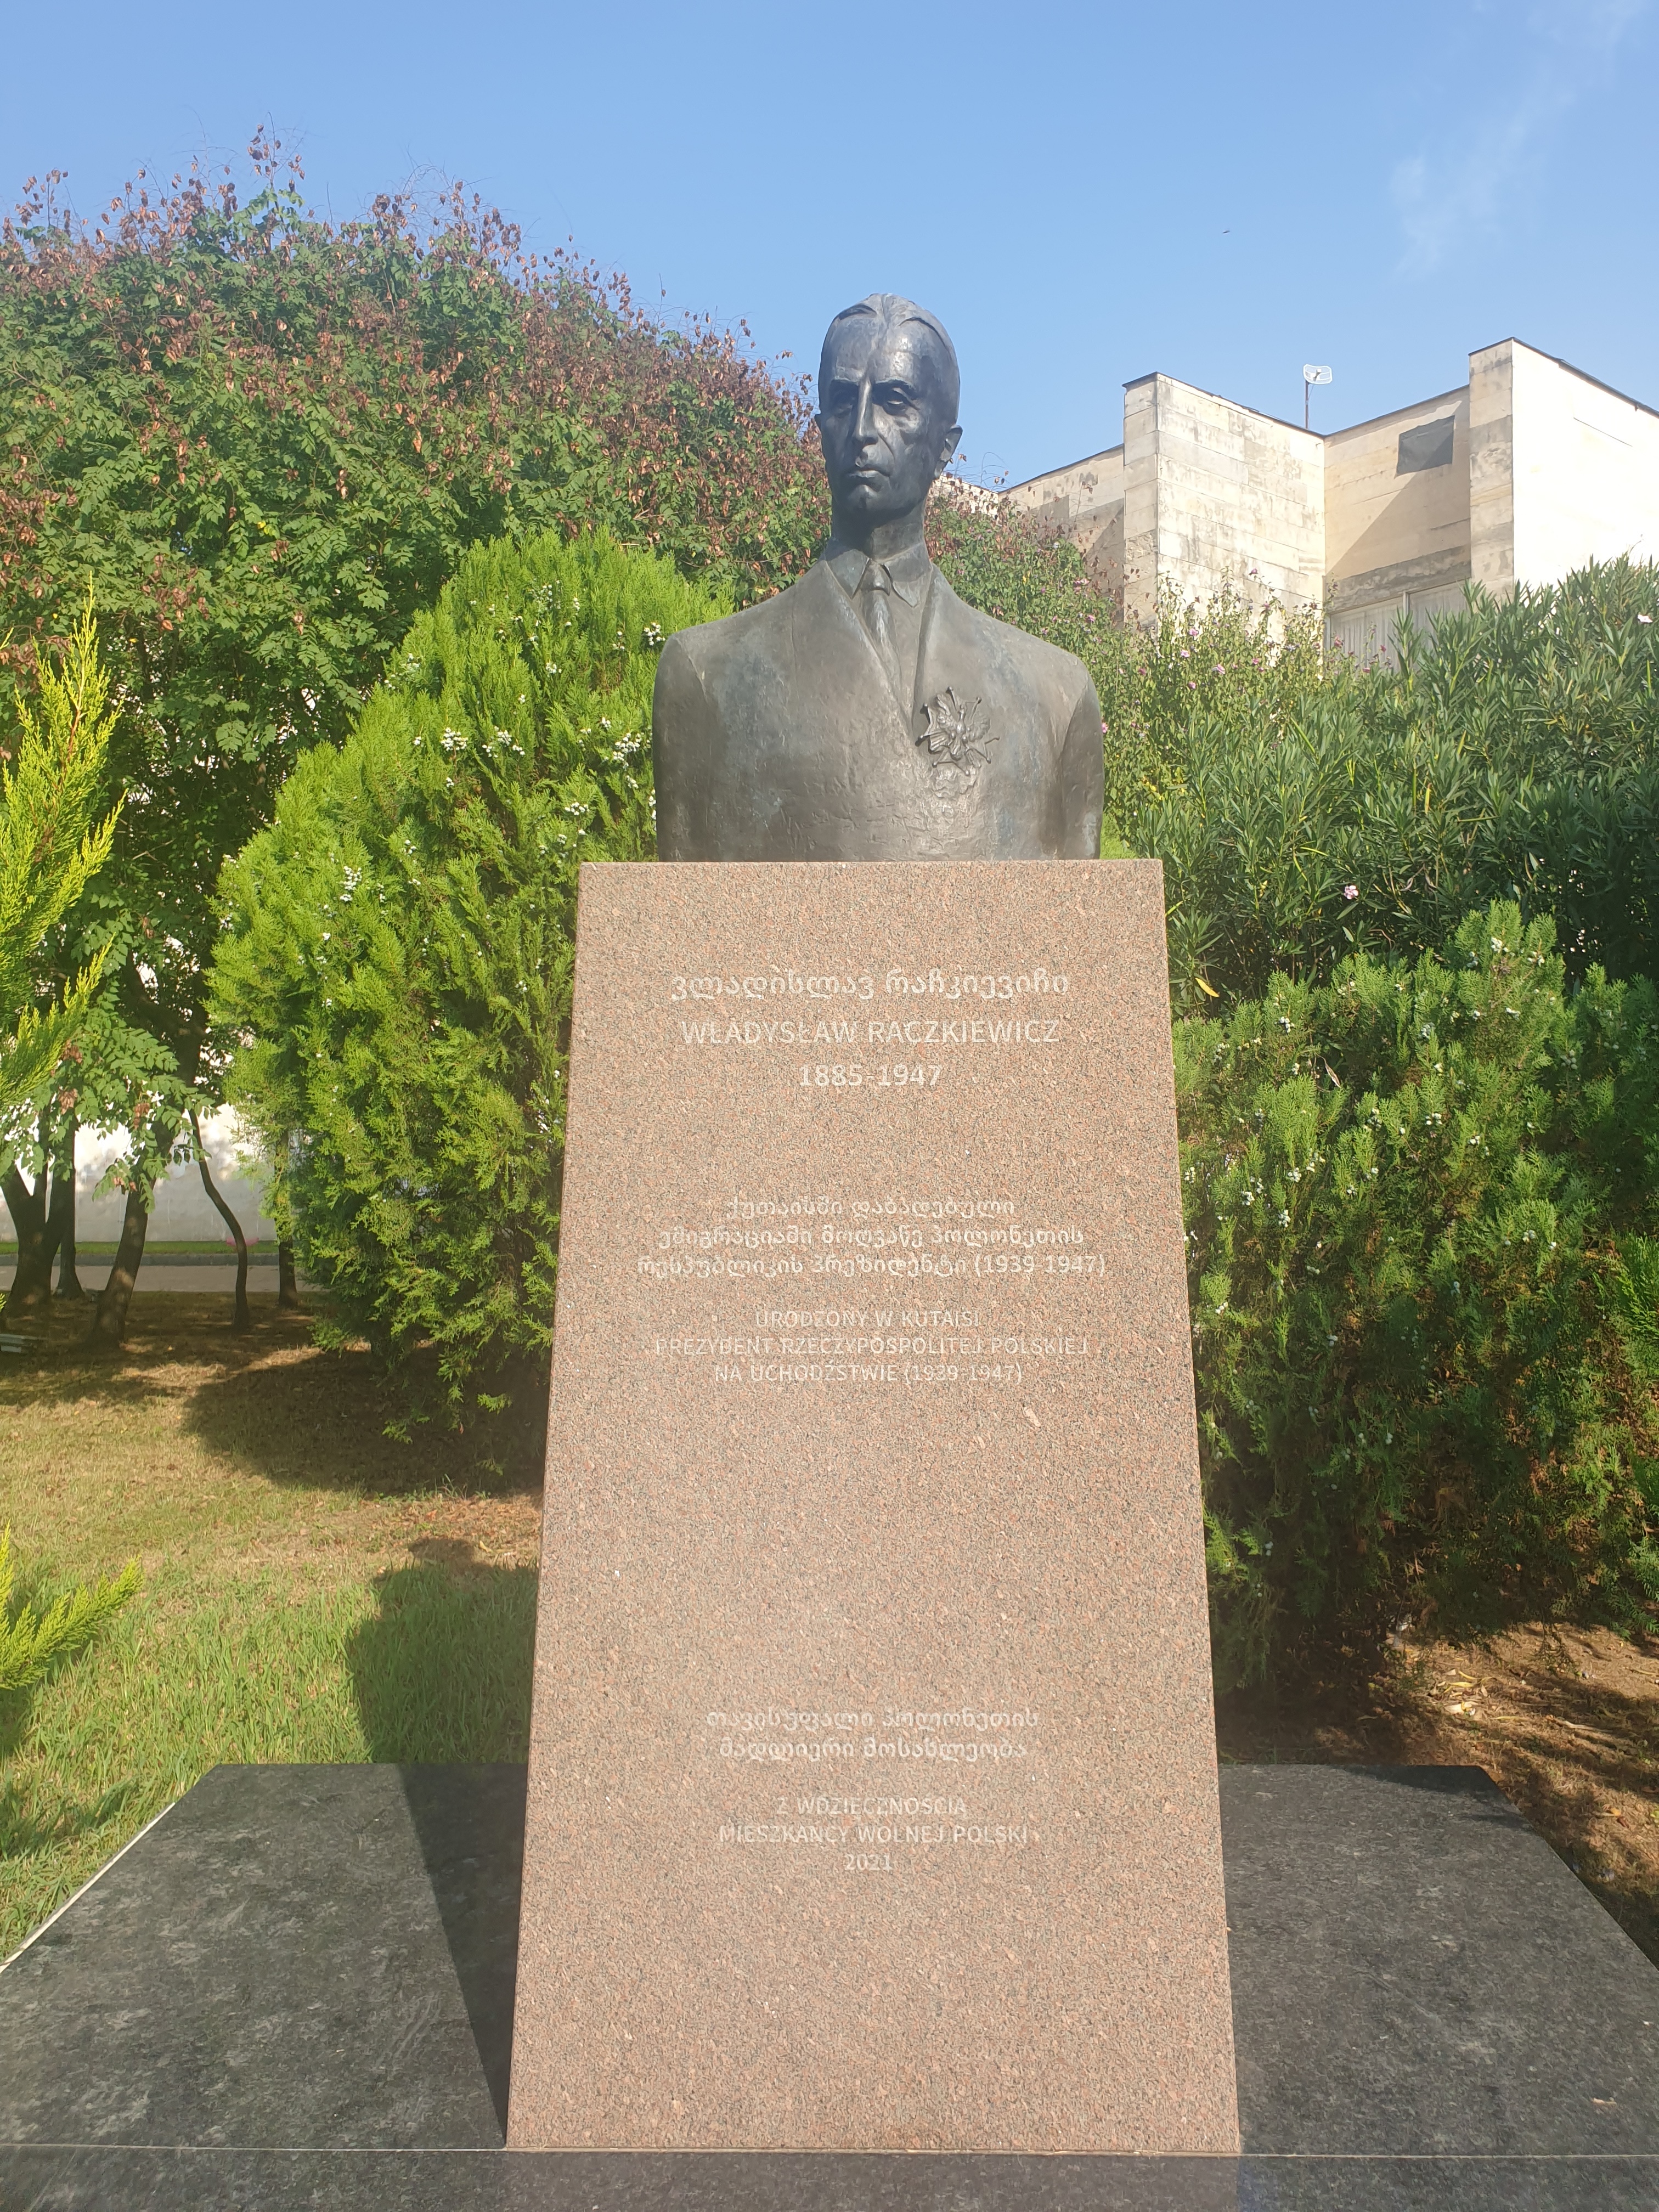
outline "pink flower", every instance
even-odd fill
[[[1352,883],[1345,886],[1344,896],[1346,900],[1351,902],[1356,900],[1358,895],[1358,886]]]

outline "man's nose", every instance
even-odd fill
[[[874,420],[873,386],[866,381],[860,384],[853,428],[853,440],[856,446],[877,442],[879,435]]]

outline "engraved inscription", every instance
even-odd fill
[[[884,1788],[884,1778],[913,1761],[942,1774],[955,1770],[972,1774],[982,1788],[1021,1777],[1038,1741],[1039,1713],[1029,1706],[994,1707],[964,1704],[927,1709],[890,1703],[830,1711],[769,1703],[704,1716],[704,1740],[718,1760],[774,1771],[829,1767],[836,1777],[833,1785],[775,1797],[753,1819],[718,1819],[714,1838],[720,1848],[781,1850],[854,1873],[893,1872],[939,1852],[1009,1855],[1040,1844],[1040,1830],[1027,1816],[986,1809],[974,1796],[924,1782],[918,1790]]]
[[[653,1207],[610,1243],[611,1263],[629,1273],[641,1357],[687,1381],[756,1397],[940,1393],[972,1401],[962,1449],[1003,1457],[1030,1449],[1048,1413],[1040,1386],[1103,1357],[1099,1302],[1108,1267],[1091,1206],[1005,1170],[927,1171],[796,1184],[763,1152],[725,1190]],[[900,1881],[934,1867],[1012,1863],[1042,1847],[1043,1716],[1024,1700],[978,1701],[964,1694],[953,1701],[872,1695],[830,1709],[772,1696],[726,1701],[697,1717],[708,1843],[723,1853],[766,1855],[818,1875]],[[667,975],[657,1013],[669,1054],[754,1054],[794,1093],[802,1121],[837,1097],[851,1118],[885,1102],[928,1130],[956,1070],[1004,1084],[1066,1048],[1079,994],[1051,957],[1006,966],[967,955],[934,966],[865,966],[830,956]]]
[[[920,1094],[936,1090],[949,1062],[937,1054],[1051,1048],[1062,1042],[1063,1021],[1055,1006],[1067,998],[1071,978],[1039,962],[1017,970],[889,968],[878,990],[870,973],[818,972],[788,962],[757,973],[668,976],[666,1001],[672,1010],[667,1034],[672,1047],[708,1050],[811,1048],[814,1057],[795,1062],[798,1087],[823,1091]],[[966,1003],[969,1011],[953,1015],[939,1009]],[[911,1008],[915,1000],[934,1003],[931,1012]],[[884,1012],[866,1011],[877,999],[888,1003]]]

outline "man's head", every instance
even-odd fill
[[[844,311],[833,320],[825,337],[820,363],[818,424],[838,535],[913,523],[918,533],[927,491],[956,451],[961,431],[956,419],[961,383],[954,347],[939,320],[907,299],[880,293]]]

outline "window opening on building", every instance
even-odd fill
[[[1419,471],[1449,465],[1454,459],[1455,416],[1449,416],[1405,429],[1399,434],[1397,474]]]

